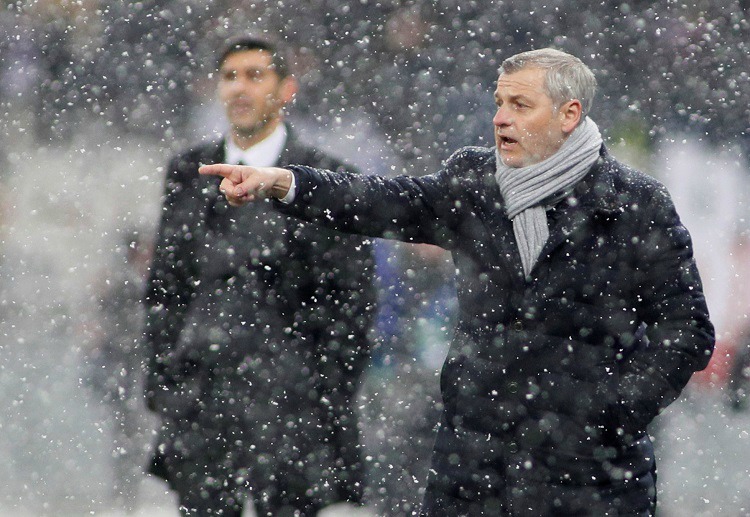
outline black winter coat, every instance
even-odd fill
[[[150,355],[146,391],[149,406],[162,416],[163,425],[155,451],[152,471],[169,481],[178,492],[193,490],[205,478],[243,480],[257,495],[282,481],[291,492],[311,489],[321,505],[341,500],[359,501],[364,483],[353,397],[371,349],[367,334],[374,314],[373,260],[370,245],[361,239],[302,223],[273,211],[267,202],[240,209],[230,207],[218,190],[218,179],[198,175],[198,165],[224,161],[224,142],[218,141],[199,146],[174,158],[168,166],[161,224],[147,290],[148,313],[146,335]],[[344,165],[334,159],[298,143],[291,132],[279,164],[301,163],[343,170]],[[187,479],[197,469],[199,479]]]
[[[603,147],[600,159],[570,195],[548,213],[550,236],[529,276],[524,274],[512,227],[495,179],[495,149],[465,148],[454,154],[438,174],[390,179],[359,177],[295,166],[299,200],[288,206],[275,204],[281,210],[343,231],[439,245],[451,251],[456,268],[459,315],[456,333],[440,376],[444,408],[423,509],[424,515],[639,515],[651,512],[655,501],[654,452],[645,428],[659,412],[676,399],[693,373],[707,366],[715,341],[688,233],[679,218],[665,188],[655,180],[615,161]]]

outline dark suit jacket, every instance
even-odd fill
[[[600,159],[570,195],[548,213],[550,236],[529,276],[524,274],[513,231],[495,177],[494,149],[465,148],[454,154],[441,171],[434,175],[390,179],[334,173],[294,166],[299,189],[293,205],[275,204],[281,211],[347,232],[436,244],[451,250],[456,267],[459,316],[455,337],[440,377],[444,409],[423,511],[430,515],[484,515],[643,514],[652,510],[655,495],[653,450],[645,426],[678,396],[694,371],[705,368],[712,354],[714,337],[688,232],[680,221],[667,191],[657,181],[614,160],[603,147]]]
[[[230,207],[218,190],[218,179],[198,175],[198,165],[224,161],[224,141],[204,143],[177,156],[168,165],[160,230],[148,284],[146,337],[150,353],[146,391],[149,406],[163,417],[163,427],[157,445],[152,470],[169,481],[179,491],[196,489],[180,472],[193,465],[210,465],[207,474],[221,479],[247,468],[249,484],[257,493],[278,478],[295,479],[298,490],[317,489],[323,503],[360,499],[363,481],[353,397],[370,350],[368,332],[374,311],[373,263],[370,245],[361,239],[309,225],[274,212],[268,202],[257,202],[241,209]],[[344,170],[344,164],[316,150],[301,145],[291,133],[278,165],[298,163]]]

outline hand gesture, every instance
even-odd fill
[[[220,176],[223,178],[219,187],[220,191],[225,195],[228,202],[231,206],[240,206],[260,198],[273,197],[279,199],[284,198],[289,191],[292,181],[292,172],[286,169],[271,167],[256,167],[226,164],[202,165],[199,169],[200,174]]]

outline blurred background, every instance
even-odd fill
[[[719,339],[710,368],[693,378],[684,396],[654,422],[652,430],[658,448],[659,515],[750,515],[750,411],[745,396],[750,367],[739,362],[750,345],[750,47],[750,3],[746,0],[629,1],[533,0],[338,1],[152,0],[121,2],[93,0],[4,1],[0,24],[0,408],[0,515],[177,515],[176,505],[162,484],[141,474],[155,425],[140,399],[137,296],[128,289],[142,281],[159,215],[164,167],[172,153],[203,138],[219,136],[226,126],[214,94],[214,52],[227,37],[249,31],[270,33],[288,43],[302,88],[287,116],[304,139],[375,174],[428,174],[461,145],[492,145],[493,93],[499,64],[511,53],[551,45],[579,56],[595,71],[601,88],[592,113],[614,155],[666,182],[691,233]],[[364,444],[369,466],[368,515],[411,515],[421,498],[440,401],[437,380],[455,314],[451,258],[441,249],[376,241],[381,302],[376,332],[380,340],[360,396]]]

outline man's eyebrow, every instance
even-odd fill
[[[518,93],[520,94],[514,94],[509,96],[509,100],[511,101],[515,101],[520,100],[530,101],[531,99],[530,97],[522,93]],[[496,102],[500,100],[499,95],[495,91],[494,97]]]
[[[244,74],[248,73],[261,75],[265,73],[270,70],[265,67],[259,67],[253,66],[245,68],[244,67],[234,68],[225,68],[220,70],[220,74]]]

